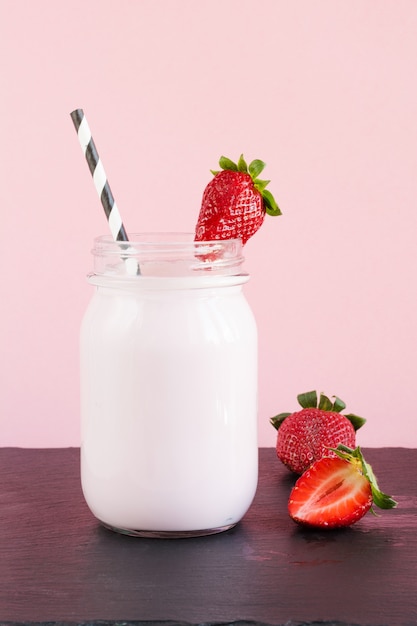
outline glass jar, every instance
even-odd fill
[[[115,242],[109,237],[96,238],[94,248],[94,270],[88,280],[96,289],[83,320],[81,332],[81,475],[84,497],[93,514],[107,527],[126,534],[153,537],[174,537],[208,535],[230,529],[245,515],[255,495],[258,471],[257,426],[257,335],[255,319],[241,289],[250,277],[242,271],[242,246],[240,240],[197,242],[188,234],[132,235],[129,242]]]

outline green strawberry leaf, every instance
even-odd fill
[[[248,167],[242,153],[238,161],[237,167],[239,172],[248,173]]]
[[[379,488],[376,477],[372,469],[371,465],[366,462],[361,454],[361,459],[363,467],[363,472],[370,482],[373,500],[375,505],[382,509],[389,509],[397,507],[397,502],[390,496],[381,491]]]
[[[221,170],[210,170],[211,173],[215,176],[219,173],[220,173]]]
[[[272,216],[277,216],[283,214],[279,208],[273,196],[269,190],[264,189],[262,193],[262,197],[264,202],[266,213]]]
[[[332,407],[332,411],[336,412],[340,412],[346,408],[346,404],[339,398],[335,396],[331,396],[335,399],[334,400]]]
[[[252,182],[254,182],[254,185],[257,190],[262,193],[267,185],[269,184],[270,180],[266,180],[256,179]]]
[[[353,414],[344,414],[344,415],[352,424],[356,432],[359,428],[360,428],[366,423],[366,419]]]
[[[271,423],[277,431],[283,422],[291,413],[282,413],[270,418],[270,423]]]
[[[266,164],[266,163],[258,159],[254,159],[249,165],[249,173],[251,176],[253,180],[255,180],[263,170],[265,168]]]
[[[317,408],[317,395],[316,391],[311,391],[301,394],[300,393],[297,397],[298,402],[301,406],[303,408]]]
[[[223,156],[221,156],[219,162],[220,167],[224,170],[238,171],[238,166],[232,161],[228,158]]]
[[[322,393],[321,392],[320,396],[318,408],[325,411],[331,411],[333,407],[333,405],[330,399]]]

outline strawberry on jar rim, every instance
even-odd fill
[[[273,196],[266,187],[270,181],[258,179],[265,166],[264,162],[258,159],[254,160],[248,166],[242,154],[237,164],[227,158],[222,156],[219,161],[221,171],[212,171],[214,177],[208,184],[204,190],[201,207],[195,231],[195,241],[207,241],[240,238],[243,245],[259,229],[263,222],[266,213],[273,216],[282,214]]]
[[[390,509],[396,507],[397,502],[379,489],[372,467],[365,460],[359,446],[354,450],[346,446],[341,445],[333,450],[335,457],[323,457],[315,462],[296,482],[290,494],[288,504],[288,511],[291,518],[296,522],[304,526],[325,529],[340,528],[352,525],[364,516],[371,509],[373,504],[383,509]]]
[[[305,471],[317,460],[324,456],[333,456],[328,448],[336,448],[340,443],[354,449],[356,445],[356,431],[364,424],[366,420],[353,414],[342,414],[341,412],[346,406],[342,400],[334,396],[332,401],[321,392],[319,399],[315,390],[296,396],[302,410],[292,413],[282,413],[271,418],[270,422],[278,431],[277,437],[276,450],[278,458],[294,473],[301,474]]]

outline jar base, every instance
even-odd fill
[[[202,537],[221,533],[229,530],[236,526],[236,521],[235,523],[219,527],[200,530],[174,531],[157,531],[133,529],[118,528],[105,523],[100,520],[100,523],[106,528],[117,533],[135,537],[167,539],[188,538]]]

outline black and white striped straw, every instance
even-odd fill
[[[93,178],[93,181],[105,212],[113,239],[116,241],[128,242],[128,237],[121,218],[118,208],[111,191],[103,165],[99,156],[86,118],[82,109],[76,109],[71,113],[71,117],[77,132],[78,138]],[[131,275],[137,275],[141,273],[139,265],[135,258],[123,255],[122,257],[125,263],[127,273]],[[131,251],[130,245],[123,246],[125,251]]]
[[[128,237],[125,230],[118,208],[110,188],[104,168],[98,153],[86,118],[82,109],[76,109],[71,113],[71,117],[77,132],[78,138],[92,175],[95,187],[104,209],[112,236],[115,241],[128,241]]]

